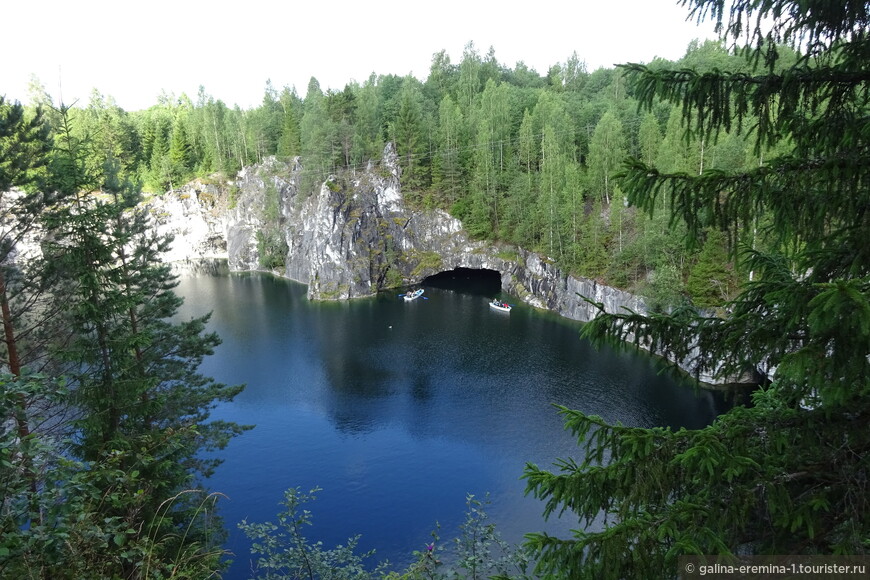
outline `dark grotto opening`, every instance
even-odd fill
[[[452,270],[446,271],[427,277],[422,281],[423,285],[465,293],[492,297],[501,292],[501,274],[494,270],[464,268],[460,267]]]

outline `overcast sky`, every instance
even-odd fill
[[[259,105],[268,78],[277,90],[290,85],[303,97],[311,76],[317,77],[322,89],[342,89],[351,79],[362,83],[372,74],[411,74],[425,81],[434,54],[445,49],[455,65],[460,62],[465,45],[471,40],[482,56],[493,46],[498,62],[512,68],[519,60],[544,75],[552,64],[565,63],[574,51],[590,70],[625,62],[649,62],[656,56],[678,60],[692,39],[713,38],[712,23],[686,22],[687,10],[672,0],[534,0],[527,2],[472,0],[397,1],[393,0],[247,0],[235,2],[192,0],[150,0],[146,2],[110,0],[16,0],[3,8],[4,28],[0,41],[0,94],[26,103],[28,83],[34,74],[56,100],[86,105],[94,88],[130,112],[155,105],[161,92],[177,95],[187,93],[194,101],[200,84],[212,97],[247,108]]]

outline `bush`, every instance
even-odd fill
[[[287,252],[289,248],[285,239],[278,230],[267,231],[259,230],[256,234],[258,257],[259,266],[271,270],[283,268],[285,265]]]
[[[238,526],[252,542],[251,553],[257,556],[254,571],[256,577],[266,580],[305,578],[323,580],[428,580],[502,578],[525,579],[532,563],[529,553],[525,548],[511,546],[501,538],[493,523],[489,522],[484,507],[489,500],[480,501],[470,494],[466,497],[467,512],[458,537],[447,543],[441,543],[437,528],[432,533],[433,541],[420,550],[413,553],[415,560],[408,568],[400,571],[388,571],[388,562],[380,562],[370,569],[365,564],[376,552],[356,553],[360,535],[350,537],[345,544],[327,550],[320,541],[311,542],[304,534],[304,527],[312,525],[312,513],[300,506],[315,499],[320,487],[306,493],[297,488],[286,490],[277,524],[269,522],[261,524],[242,522]]]

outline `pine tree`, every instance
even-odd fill
[[[278,156],[284,158],[291,158],[301,154],[300,121],[298,113],[301,107],[301,100],[296,96],[295,92],[286,89],[282,92],[280,101],[283,109],[283,121],[280,138],[278,139],[277,151]]]
[[[128,181],[107,196],[90,196],[86,184],[117,179],[83,173],[58,181],[68,184],[68,198],[40,216],[47,233],[41,247],[46,256],[45,269],[58,305],[56,319],[69,333],[52,344],[54,358],[65,363],[63,375],[76,418],[69,427],[74,437],[73,453],[89,465],[98,486],[100,477],[114,479],[118,471],[129,475],[128,485],[112,491],[114,500],[94,507],[101,521],[131,520],[131,541],[161,538],[161,549],[184,551],[214,548],[197,544],[218,522],[193,528],[183,538],[174,533],[178,525],[189,523],[194,506],[173,499],[210,473],[216,462],[203,458],[201,453],[222,447],[243,428],[230,422],[208,422],[210,411],[217,402],[231,400],[243,388],[224,386],[197,372],[203,357],[212,353],[219,340],[216,335],[204,331],[208,316],[184,322],[173,322],[181,301],[173,292],[175,278],[160,257],[172,239],[152,232],[147,212],[134,206],[139,198]],[[79,168],[78,147],[61,148],[57,156],[67,160],[61,167]],[[135,552],[125,552],[122,577],[133,576],[127,568],[137,566]]]
[[[354,166],[364,166],[371,160],[379,160],[384,148],[384,138],[382,134],[381,119],[381,101],[375,75],[373,73],[362,87],[358,89],[356,99],[356,122],[354,126],[353,149],[352,157]]]
[[[390,125],[390,134],[395,142],[402,170],[401,177],[406,196],[413,194],[419,195],[421,189],[429,185],[428,166],[424,161],[427,146],[422,104],[422,97],[420,93],[419,81],[410,75],[404,78],[399,96],[399,107],[395,118]]]
[[[702,248],[695,262],[690,269],[686,284],[686,289],[695,304],[703,309],[722,305],[730,298],[736,283],[736,278],[727,253],[727,240],[724,232],[714,229],[707,229]]]
[[[585,336],[598,340],[643,342],[655,352],[692,360],[699,370],[729,378],[762,363],[770,370],[771,384],[755,391],[752,408],[738,406],[701,431],[646,429],[610,425],[596,417],[565,409],[566,425],[582,442],[583,458],[561,460],[557,474],[528,465],[528,491],[546,502],[546,514],[569,510],[586,523],[605,521],[602,531],[578,531],[569,540],[538,533],[528,540],[540,559],[539,571],[552,577],[593,578],[672,577],[679,554],[867,554],[870,534],[870,499],[864,485],[870,464],[870,296],[870,156],[868,103],[870,82],[870,5],[864,2],[737,0],[725,14],[721,0],[690,0],[694,16],[712,16],[726,36],[752,41],[744,51],[750,72],[668,70],[628,64],[624,68],[638,98],[648,108],[663,98],[678,106],[689,137],[697,144],[713,143],[721,131],[754,132],[757,153],[785,140],[791,150],[746,170],[665,173],[636,159],[629,162],[620,183],[631,203],[649,211],[669,195],[672,224],[685,223],[689,243],[697,244],[708,227],[728,232],[731,251],[759,276],[730,303],[726,317],[706,317],[684,307],[668,315],[602,314],[583,328]],[[760,215],[767,224],[767,254],[750,248],[753,220]],[[786,46],[803,52],[800,58],[786,69],[776,68]]]
[[[146,123],[144,140],[145,144],[144,154],[148,160],[149,168],[149,181],[161,191],[172,187],[172,164],[169,157],[173,125],[172,116],[172,111],[165,107],[155,107],[149,110],[150,115],[145,122]]]
[[[304,104],[303,114],[300,123],[300,135],[303,166],[305,170],[302,186],[304,190],[309,190],[326,179],[335,166],[337,148],[337,128],[329,116],[326,98],[322,92],[318,81],[312,77],[309,82]]]
[[[141,149],[140,138],[127,113],[117,105],[111,97],[106,97],[94,89],[88,105],[77,118],[79,126],[79,133],[90,141],[93,160],[88,163],[94,167],[100,167],[107,163],[117,165],[117,172],[125,177],[134,175],[140,161]]]
[[[578,243],[580,247],[578,262],[578,269],[580,274],[586,277],[594,279],[600,279],[606,270],[608,257],[605,236],[605,227],[602,216],[602,203],[600,199],[596,199],[592,203],[590,212],[583,218],[580,228]]]
[[[177,184],[183,183],[185,179],[189,176],[192,166],[192,153],[185,120],[179,116],[175,121],[169,146],[168,156],[170,167],[170,172],[172,181]]]
[[[252,133],[251,140],[255,148],[257,162],[261,163],[266,156],[277,154],[282,133],[285,127],[285,110],[277,91],[273,86],[270,80],[267,80],[263,100],[261,106],[251,112],[251,127]]]
[[[35,363],[42,351],[38,346],[34,348],[33,336],[43,325],[47,311],[42,305],[43,286],[41,277],[31,271],[28,259],[17,259],[17,246],[38,228],[39,215],[45,209],[58,201],[58,195],[42,193],[48,165],[48,153],[52,145],[48,127],[39,108],[29,118],[20,102],[8,103],[0,95],[0,319],[3,329],[3,348],[0,352],[0,363],[13,378],[0,388],[0,396],[10,403],[3,406],[10,411],[0,416],[5,433],[7,421],[13,422],[16,440],[28,444],[32,432],[31,409],[38,394],[24,390],[18,383],[29,366],[35,371]],[[22,452],[19,464],[29,487],[28,492],[32,501],[37,492],[38,482],[31,458]]]

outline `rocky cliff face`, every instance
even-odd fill
[[[191,262],[213,259],[227,259],[226,233],[228,217],[226,196],[217,186],[197,180],[179,189],[149,200],[143,203],[151,218],[154,229],[160,234],[172,234],[174,238],[170,251],[166,254],[165,259],[172,263]]]
[[[610,312],[626,307],[643,312],[645,307],[641,298],[592,281],[568,276],[543,256],[512,247],[503,247],[469,239],[460,222],[441,210],[415,210],[406,206],[400,191],[398,162],[394,149],[388,144],[381,163],[353,176],[329,177],[314,196],[298,193],[298,163],[284,164],[272,160],[241,172],[235,186],[237,190],[235,206],[229,213],[226,233],[229,264],[232,270],[269,270],[261,264],[262,245],[256,240],[279,232],[285,249],[284,266],[277,273],[308,285],[310,299],[345,299],[371,295],[386,288],[419,283],[429,275],[461,267],[499,271],[505,291],[536,307],[552,310],[574,320],[587,321],[594,315],[594,308],[578,297],[579,293],[605,305]],[[269,215],[269,206],[278,209]]]
[[[589,321],[595,314],[595,308],[580,296],[602,303],[608,312],[618,312],[626,308],[642,313],[647,310],[641,297],[585,279],[567,275],[543,256],[512,247],[497,246],[468,238],[459,221],[440,210],[417,210],[405,206],[399,186],[399,167],[394,149],[388,144],[382,162],[354,175],[330,176],[313,195],[299,191],[299,162],[284,163],[273,160],[241,171],[225,199],[206,187],[188,189],[166,196],[167,200],[152,211],[162,216],[159,227],[175,229],[176,242],[171,259],[189,259],[226,256],[230,270],[266,270],[306,284],[310,299],[346,299],[372,295],[380,290],[423,282],[425,277],[456,268],[490,269],[501,273],[503,290],[533,306],[550,310],[574,320]],[[713,377],[701,376],[704,381],[713,382]]]
[[[486,251],[485,245],[467,240],[459,222],[440,210],[416,211],[406,207],[400,192],[397,156],[392,146],[387,146],[382,162],[360,173],[329,177],[312,196],[301,193],[298,186],[300,169],[297,162],[286,164],[272,160],[241,172],[235,186],[238,192],[227,224],[227,244],[229,265],[232,270],[270,270],[307,285],[310,299],[346,299],[371,295],[382,289],[415,283],[430,275],[452,267],[452,256]],[[280,261],[264,260],[269,247],[281,249]]]

